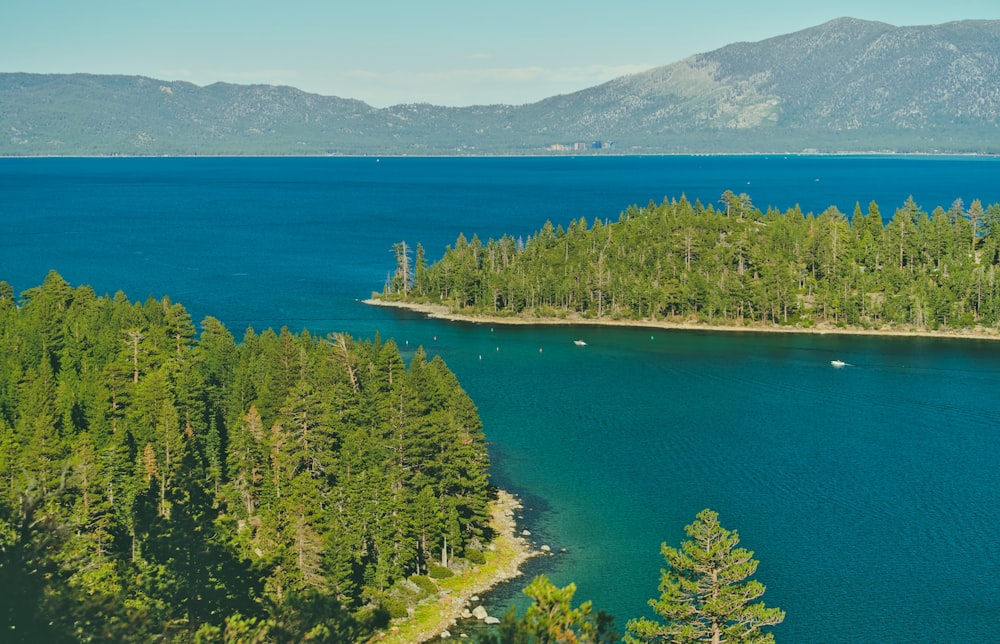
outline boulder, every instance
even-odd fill
[[[488,615],[487,611],[484,607],[480,605],[475,608],[472,612],[472,616],[479,620],[484,620]]]

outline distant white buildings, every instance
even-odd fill
[[[576,142],[569,144],[556,143],[548,146],[547,150],[554,152],[585,151],[596,150],[605,150],[614,149],[615,145],[614,141],[594,141],[592,142]]]

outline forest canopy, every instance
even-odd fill
[[[394,341],[359,341],[341,333],[327,337],[248,329],[239,343],[217,319],[206,317],[197,331],[184,307],[165,298],[132,303],[121,293],[100,297],[88,286],[73,287],[52,271],[42,284],[15,297],[12,286],[0,281],[0,639],[5,641],[208,640],[267,636],[268,641],[353,641],[370,633],[394,612],[392,586],[399,579],[458,563],[487,543],[488,453],[476,408],[442,360],[415,350],[407,367]]]
[[[574,220],[565,228],[548,223],[526,240],[507,235],[485,242],[460,235],[437,262],[429,263],[420,244],[412,255],[405,243],[397,245],[397,269],[381,296],[384,300],[441,303],[465,314],[558,318],[698,322],[722,325],[828,325],[844,327],[924,329],[998,327],[1000,316],[1000,206],[957,200],[946,210],[938,206],[929,214],[910,198],[885,223],[877,203],[856,207],[850,218],[833,206],[816,216],[794,207],[786,211],[756,209],[748,195],[725,191],[718,204],[691,203],[684,197],[626,209],[615,222]]]

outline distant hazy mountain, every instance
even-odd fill
[[[1000,153],[1000,21],[967,21],[920,27],[903,27],[843,18],[806,30],[754,43],[739,43],[578,92],[522,106],[499,105],[452,108],[413,103],[378,110],[360,101],[310,94],[288,87],[215,84],[203,88],[188,83],[119,76],[0,74],[0,155],[92,154],[527,154],[581,149],[602,153],[867,151]]]

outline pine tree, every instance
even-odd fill
[[[6,642],[73,642],[65,620],[68,599],[66,579],[69,574],[59,566],[56,555],[66,539],[67,531],[52,512],[45,509],[54,506],[52,497],[62,492],[43,493],[35,487],[30,487],[20,493],[14,504],[0,498],[0,639]]]
[[[516,619],[513,607],[506,615],[500,625],[498,635],[485,635],[476,641],[481,644],[597,644],[617,642],[617,634],[613,629],[613,618],[602,611],[594,615],[592,602],[587,601],[574,608],[571,603],[577,587],[572,583],[563,588],[556,587],[543,574],[533,580],[522,592],[534,600],[522,618]]]
[[[239,516],[248,519],[253,518],[261,504],[263,494],[268,487],[268,455],[263,422],[255,406],[251,406],[244,419],[232,428],[227,454],[226,468],[230,478],[229,484],[234,493],[234,504],[239,507]]]
[[[186,620],[195,626],[203,622],[222,623],[224,617],[236,611],[248,617],[260,611],[257,599],[262,591],[260,576],[246,561],[239,559],[229,546],[222,541],[217,525],[218,511],[214,506],[204,457],[197,451],[196,441],[187,435],[182,443],[177,457],[181,464],[165,495],[172,508],[169,516],[146,516],[150,521],[142,526],[145,539],[142,555],[155,566],[157,574],[150,579],[157,598],[166,599],[173,618]]]
[[[15,426],[15,437],[24,447],[20,459],[23,474],[29,480],[38,485],[43,496],[59,487],[68,451],[65,441],[59,436],[58,421],[55,406],[55,380],[48,360],[41,360],[38,370],[29,369],[22,388],[18,422]]]
[[[114,538],[112,505],[106,493],[111,488],[110,479],[89,434],[82,433],[75,439],[70,464],[72,468],[68,483],[71,487],[76,504],[72,510],[72,525],[79,527],[67,541],[67,562],[74,571],[71,581],[86,592],[110,597],[120,592],[122,587],[117,572],[112,551]]]
[[[629,620],[626,641],[630,643],[671,641],[678,643],[721,642],[763,644],[774,641],[772,633],[762,633],[762,628],[782,623],[785,613],[777,608],[766,608],[762,602],[753,602],[764,594],[765,588],[758,580],[748,580],[756,570],[758,562],[752,558],[753,552],[736,547],[739,542],[738,534],[721,527],[716,512],[706,509],[697,515],[697,520],[684,529],[690,538],[682,543],[679,549],[663,544],[661,551],[668,565],[662,572],[659,599],[650,600],[649,604],[667,623],[662,623],[644,618]]]

